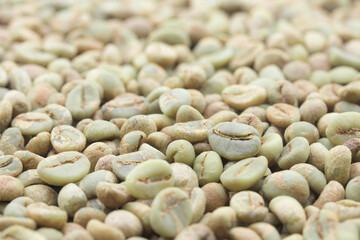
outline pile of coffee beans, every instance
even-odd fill
[[[0,0],[0,240],[168,240],[214,240],[219,239],[242,240],[316,240],[321,239],[360,240],[360,1],[355,0],[49,0]]]

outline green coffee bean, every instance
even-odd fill
[[[157,128],[159,131],[166,127],[172,126],[175,122],[175,120],[171,118],[166,116],[163,114],[149,114],[148,117],[156,124]]]
[[[294,164],[290,169],[290,170],[295,171],[299,173],[307,180],[309,185],[312,190],[319,194],[322,192],[325,187],[327,182],[325,176],[320,170],[313,166],[309,164],[305,163]]]
[[[174,179],[172,171],[170,165],[166,161],[159,159],[154,159],[142,163],[135,167],[126,177],[125,184],[130,194],[138,198],[145,199],[154,198],[157,193],[166,188],[174,186]]]
[[[165,153],[164,155],[161,151],[160,151],[157,149],[146,143],[144,143],[139,147],[139,151],[145,152],[149,153],[152,157],[153,158],[162,159],[166,159]]]
[[[283,149],[283,150],[278,160],[278,166],[283,169],[289,169],[294,165],[300,163],[305,163],[309,157],[310,149],[308,141],[303,137],[296,137],[292,139],[291,139]]]
[[[319,143],[314,143],[310,145],[310,153],[307,162],[308,163],[314,166],[320,170],[320,171],[324,171],[326,158],[329,153],[328,149],[322,144],[318,142]]]
[[[275,82],[268,87],[267,92],[267,100],[269,104],[272,104],[278,106],[277,104],[279,103],[283,103],[289,105],[297,107],[298,105],[297,89],[295,87],[292,83],[286,80],[281,80]]]
[[[187,164],[187,165],[192,166],[195,159],[195,151],[192,144],[189,142],[185,140],[175,140],[168,145],[166,152],[166,157],[168,162],[177,162]]]
[[[33,80],[34,85],[45,83],[47,83],[54,87],[55,89],[60,90],[64,82],[61,76],[57,73],[56,73],[50,72],[52,73],[45,73],[38,76]]]
[[[124,234],[121,230],[117,229],[114,227],[109,226],[100,221],[96,219],[91,219],[88,223],[86,227],[86,230],[91,234],[94,239],[102,239],[102,238],[110,240],[124,240],[126,239]]]
[[[334,66],[347,66],[352,67],[358,70],[360,69],[360,58],[357,56],[350,53],[348,53],[336,47],[333,47],[329,50],[328,55],[329,59],[331,64]]]
[[[187,33],[188,32],[186,32],[179,28],[165,27],[166,26],[159,28],[154,31],[150,33],[150,37],[151,41],[155,41],[164,42],[171,45],[180,44],[190,46],[190,39]]]
[[[24,113],[17,116],[13,119],[11,123],[12,127],[18,127],[23,135],[35,135],[41,132],[50,132],[53,126],[52,120],[45,114],[41,113],[31,112],[27,112],[29,113]]]
[[[308,218],[304,226],[303,231],[303,235],[305,239],[323,239],[332,238],[335,236],[337,227],[339,223],[339,219],[335,212],[330,210],[325,209],[321,209],[318,213],[313,215]]]
[[[86,143],[86,139],[83,133],[77,129],[71,126],[65,125],[60,125],[58,126],[53,128],[51,132],[51,141],[52,145],[57,152],[73,151],[77,151],[81,152],[85,147]]]
[[[218,153],[217,153],[213,151],[205,151],[198,155],[195,160],[193,167],[197,175],[197,177],[201,186],[211,182],[219,182],[221,174],[222,174],[223,170],[223,164],[221,158]]]
[[[4,156],[0,156],[0,175],[6,175],[15,177],[19,175],[22,171],[23,169],[23,165],[21,161],[18,158],[11,155],[2,155]]]
[[[359,190],[359,182],[360,176],[358,177],[356,177],[350,180],[347,185],[345,191],[346,189],[346,199],[354,200],[355,201],[359,201],[360,198],[359,197],[358,188]]]
[[[106,225],[111,226],[121,231],[122,231],[126,238],[132,237],[133,236],[137,236],[141,235],[143,231],[143,227],[138,217],[132,213],[128,211],[122,210],[116,210],[111,212],[106,216],[105,221],[104,221]]]
[[[245,227],[235,227],[230,230],[230,239],[235,240],[240,240],[244,238],[252,239],[257,240],[261,240],[260,236],[253,230],[250,229]]]
[[[359,91],[359,87],[360,81],[354,81],[341,88],[338,93],[341,99],[345,101],[353,103],[357,103],[359,100],[359,95],[358,97]]]
[[[283,150],[283,146],[282,139],[280,135],[276,133],[269,133],[261,137],[261,146],[257,156],[265,156],[268,161],[268,166],[270,167],[274,165],[278,162],[278,158],[279,158]]]
[[[27,197],[18,197],[10,202],[5,208],[3,214],[5,216],[9,216],[18,217],[23,218],[21,217],[26,217],[26,207],[34,202],[31,198]]]
[[[289,104],[283,103],[277,103],[271,106],[269,106],[266,110],[266,116],[270,123],[277,127],[284,128],[285,128],[292,124],[292,123],[300,121],[300,113],[299,109]]]
[[[101,85],[103,87],[104,91],[104,96],[105,100],[110,100],[119,95],[125,92],[125,88],[123,83],[119,77],[115,74],[110,71],[100,68],[96,68],[91,70],[86,74],[86,79],[89,81],[94,81]]]
[[[211,54],[209,54],[200,58],[200,61],[207,61],[211,63],[215,68],[219,68],[223,67],[229,63],[233,57],[234,55],[234,50],[230,47],[226,47],[224,48]]]
[[[224,111],[220,111],[212,115],[209,119],[210,120],[216,125],[219,123],[224,122],[232,121],[236,119],[238,116],[235,112],[228,110],[222,110]],[[241,122],[239,123],[243,123],[245,124],[247,123]]]
[[[137,201],[133,202],[129,202],[124,205],[122,209],[128,211],[132,213],[137,217],[139,218],[144,228],[144,233],[147,234],[153,234],[153,231],[150,224],[150,215],[151,207],[148,205],[144,203]]]
[[[147,141],[145,133],[141,131],[133,131],[124,135],[120,143],[119,152],[120,154],[124,154],[138,151],[140,145],[146,141]]]
[[[333,145],[338,145],[342,144],[348,140],[352,138],[359,137],[360,135],[359,128],[360,130],[359,120],[360,122],[360,113],[352,112],[347,112],[345,113],[341,113],[336,115],[330,119],[328,125],[326,129],[326,135],[327,137]]]
[[[209,220],[207,224],[209,227],[214,233],[218,239],[224,239],[228,238],[230,230],[236,226],[237,224],[237,219],[235,210],[233,208],[224,206],[226,207],[222,207],[218,208],[210,215]]]
[[[155,89],[148,94],[146,98],[146,104],[148,109],[147,113],[149,114],[153,113],[161,113],[161,110],[159,104],[159,97],[165,92],[170,90],[170,88],[166,87],[160,87]]]
[[[274,213],[285,226],[290,233],[301,233],[306,220],[305,212],[303,208],[299,202],[294,198],[287,196],[277,196],[271,200],[269,206],[270,210]]]
[[[83,83],[73,88],[69,93],[66,100],[65,106],[71,113],[73,118],[77,120],[90,117],[98,110],[100,103],[100,98],[99,93],[95,86],[89,83]]]
[[[359,218],[360,214],[360,207],[359,202],[351,200],[342,200],[335,202],[329,202],[323,205],[322,209],[326,209],[334,211],[338,216],[340,222],[350,219],[357,218]]]
[[[232,191],[239,191],[247,189],[254,185],[258,181],[263,177],[266,171],[268,166],[266,157],[261,156],[260,157],[250,158],[245,159],[238,162],[233,165],[223,172],[220,177],[221,183],[228,189]]]
[[[49,186],[42,184],[36,184],[25,187],[24,192],[24,196],[28,197],[32,199],[36,202],[42,202],[48,205],[57,205],[57,193],[54,189]]]
[[[16,178],[11,176],[4,175],[0,175],[0,201],[10,201],[14,199],[23,195],[24,193],[24,186],[22,182]]]
[[[97,120],[90,123],[86,126],[84,130],[84,134],[86,138],[89,142],[93,142],[102,140],[118,138],[120,134],[120,131],[116,125],[108,121],[101,120]]]
[[[103,115],[106,120],[109,120],[115,118],[129,118],[136,115],[142,114],[146,114],[148,110],[146,105],[145,102],[145,98],[141,96],[135,96],[131,97],[128,97],[116,98],[105,103],[101,108]]]
[[[330,142],[328,138],[320,138],[318,142],[322,144],[327,150],[329,150],[335,146]]]
[[[39,162],[43,160],[43,157],[40,156],[36,154],[26,150],[19,150],[14,153],[13,156],[19,159],[20,159],[21,162],[23,167],[23,170],[34,169],[36,169]]]
[[[9,125],[10,124],[13,111],[12,105],[10,101],[6,100],[1,100],[0,103],[0,124],[0,132],[4,132],[4,130],[6,130]],[[1,75],[1,71],[0,69],[0,73]]]
[[[182,230],[176,235],[175,240],[198,239],[204,239],[211,240],[215,240],[216,238],[212,230],[207,226],[203,224],[197,223],[199,224],[193,224],[186,227]]]
[[[124,180],[131,170],[133,169],[139,164],[148,160],[152,158],[155,158],[151,152],[145,151],[139,151],[135,152],[121,155],[111,160],[113,172],[119,179]]]
[[[176,61],[178,56],[174,48],[170,46],[167,44],[159,42],[151,42],[146,46],[145,51],[146,56],[149,61],[152,62],[156,63],[164,67],[169,67],[173,66]]]
[[[204,118],[199,111],[194,108],[194,107],[187,105],[182,105],[178,110],[175,118],[177,123],[178,122],[186,122],[193,121],[204,120]]]
[[[90,199],[96,197],[96,189],[97,185],[101,182],[106,182],[117,183],[118,181],[116,177],[112,172],[105,170],[99,170],[86,175],[78,184],[78,185],[83,192],[85,193],[87,198]]]
[[[192,209],[192,218],[191,222],[193,223],[198,222],[203,215],[205,211],[206,207],[206,197],[204,191],[200,188],[196,187],[194,188],[193,188],[190,194],[190,201]]]
[[[104,205],[99,199],[95,198],[93,199],[91,199],[87,201],[86,206],[87,207],[96,209],[101,211],[105,213],[109,213],[111,210]]]
[[[154,121],[153,121],[148,117],[145,115],[137,115],[132,117],[125,121],[125,122],[121,128],[120,132],[120,136],[121,138],[131,131],[135,131],[138,130],[143,132],[147,135],[157,131],[157,127]]]
[[[46,184],[40,178],[36,169],[30,169],[28,170],[27,170],[18,175],[17,177],[23,184],[26,187],[30,185],[37,184]]]
[[[279,240],[281,239],[280,235],[278,231],[275,227],[270,224],[263,222],[258,222],[260,223],[255,223],[250,225],[249,227],[257,233],[262,239],[267,240]]]
[[[265,102],[267,96],[266,92],[267,91],[262,88],[257,86],[243,85],[233,85],[226,88],[222,91],[222,95],[224,102],[228,104],[229,106],[234,108],[238,110],[243,110],[247,108],[248,107],[259,105]]]
[[[99,182],[96,187],[96,195],[101,202],[107,207],[112,208],[117,208],[121,207],[126,203],[132,200],[133,199],[124,184],[119,184],[103,181],[105,182]]]
[[[228,192],[222,184],[218,183],[208,183],[202,187],[203,192],[204,191],[206,198],[206,212],[211,212],[220,207],[225,206],[228,201]]]
[[[26,112],[30,111],[31,107],[29,102],[26,96],[22,92],[15,90],[10,90],[4,95],[3,100],[8,100],[12,105],[12,116],[14,117],[22,113],[26,113]]]
[[[170,90],[162,94],[159,99],[159,105],[162,112],[167,116],[173,118],[175,117],[178,110],[182,105],[190,105],[191,103],[191,97],[188,91],[179,88],[175,88],[175,89]]]
[[[344,188],[339,182],[335,181],[330,181],[325,187],[321,193],[318,198],[314,203],[314,206],[320,208],[325,204],[328,202],[335,202],[341,200],[345,198],[345,192]]]
[[[309,78],[310,82],[311,82],[317,86],[317,87],[321,87],[331,82],[331,77],[329,72],[328,71],[320,70],[316,70],[312,72]]]
[[[98,209],[90,207],[82,207],[84,208],[80,208],[75,214],[73,219],[74,223],[76,223],[80,225],[85,228],[88,222],[93,219],[96,219],[103,222],[105,220],[106,216],[106,214],[102,211]]]
[[[318,141],[319,139],[319,132],[317,128],[312,124],[307,122],[301,121],[300,122],[296,122],[287,127],[284,133],[284,137],[286,141],[287,142],[288,142],[294,138],[298,137],[302,137],[306,139],[307,140],[309,144],[311,144]]]
[[[77,210],[81,208],[86,206],[87,198],[84,192],[77,185],[73,183],[66,184],[59,192],[57,201],[60,208],[66,211],[69,217],[73,217]]]
[[[63,234],[59,231],[55,229],[51,228],[46,228],[42,227],[44,228],[39,228],[37,231],[37,233],[40,233],[46,239],[57,240],[61,240],[63,238]]]
[[[348,102],[346,101],[340,101],[334,105],[334,111],[339,113],[350,112],[360,112],[360,108],[357,104]]]
[[[275,80],[285,80],[285,78],[280,68],[276,65],[269,65],[265,67],[259,72],[259,76],[262,77],[268,77]]]
[[[212,126],[213,128],[213,122],[210,120],[202,120],[200,121],[194,121],[183,123],[177,123],[171,126],[163,128],[162,131],[163,132],[169,135],[171,138],[176,140],[181,139],[188,141],[191,143],[194,143],[204,141],[207,139],[207,135],[208,131]]]
[[[170,164],[173,173],[174,179],[174,187],[177,187],[185,191],[190,194],[193,189],[197,187],[199,187],[199,182],[195,171],[189,166],[185,164],[181,163],[174,163]]]
[[[244,124],[232,122],[223,122],[225,123],[220,123],[215,126],[208,131],[208,139],[211,147],[215,151],[221,156],[229,160],[238,160],[253,156],[259,152],[261,143],[260,136],[258,131],[252,127]]]
[[[57,229],[61,229],[64,225],[66,222],[68,217],[66,212],[55,206],[49,206],[44,203],[38,202],[39,203],[34,203],[27,206],[26,210],[27,212],[27,216],[32,219],[40,226],[45,227],[49,227]]]
[[[89,172],[90,166],[90,162],[85,155],[77,152],[71,151],[63,152],[49,157],[40,162],[37,168],[38,173],[41,179],[45,182],[52,185],[59,186],[63,186],[68,183],[75,182],[80,180]]]
[[[51,148],[51,134],[47,132],[42,132],[37,135],[29,140],[29,141],[25,147],[25,149],[35,154],[37,154],[43,157],[44,157],[47,155]],[[1,139],[0,141],[1,143]]]
[[[358,233],[358,229],[355,223],[347,222],[343,222],[338,225],[337,231],[337,235],[336,235],[338,239],[359,239]]]
[[[206,95],[211,94],[221,94],[223,90],[229,86],[229,82],[224,75],[216,74],[206,81],[205,82],[200,89],[202,93]]]
[[[168,146],[172,141],[171,137],[168,135],[162,132],[156,132],[149,134],[150,135],[146,138],[146,142],[150,145],[159,150],[163,153],[166,154],[166,150]],[[139,145],[141,145],[140,143]],[[195,146],[194,147],[195,149]]]
[[[10,238],[15,239],[20,239],[39,240],[46,240],[46,238],[41,235],[41,234],[22,226],[17,225],[13,225],[5,229],[0,235],[0,237],[6,239]]]
[[[327,113],[327,107],[325,103],[320,99],[313,99],[317,101],[311,101],[310,96],[307,100],[308,95],[315,94],[317,94],[318,88],[316,85],[307,80],[303,79],[299,79],[294,82],[294,86],[298,89],[298,99],[299,103],[303,103],[300,108],[301,115],[304,121],[307,121],[313,123],[317,121],[321,116]],[[312,110],[312,104],[320,109],[317,111]]]
[[[18,217],[6,216],[2,216],[0,219],[0,231],[2,231],[14,225],[18,225],[23,226],[27,229],[30,229],[35,230],[37,226],[36,227],[36,222],[30,218]],[[1,238],[1,234],[0,236]]]
[[[191,204],[187,193],[177,188],[170,187],[163,190],[156,195],[152,204],[152,208],[150,214],[150,223],[153,230],[160,235],[166,237],[174,237],[185,227],[191,223],[192,215]]]
[[[13,89],[23,92],[25,94],[27,94],[29,91],[31,87],[31,81],[30,77],[26,71],[24,69],[20,68],[15,68],[10,72],[9,79],[10,88]]]
[[[351,160],[351,153],[349,149],[347,147],[343,146],[336,146],[329,151],[329,153],[326,158],[324,171],[327,181],[335,180],[344,185],[348,182],[350,174]]]
[[[53,127],[59,126],[60,125],[71,125],[73,119],[70,111],[66,108],[65,107],[58,104],[49,104],[43,108],[40,112],[47,114],[51,119],[53,123]]]
[[[9,81],[8,75],[6,71],[1,67],[0,70],[0,86],[3,87],[7,86],[7,85]]]
[[[0,150],[5,154],[13,154],[18,150],[22,150],[24,147],[24,139],[19,128],[9,128],[5,130],[1,136],[0,141]]]
[[[253,127],[259,132],[260,136],[262,135],[264,130],[264,126],[260,119],[258,117],[251,113],[243,113],[237,117],[236,118],[232,120],[232,122],[236,122],[245,124]]]
[[[267,177],[265,179],[262,187],[262,191],[266,199],[270,200],[278,196],[283,195],[292,197],[299,201],[302,204],[304,204],[308,198],[310,193],[309,190],[309,186],[305,178],[300,174],[294,171],[288,170],[285,170],[273,173]]]
[[[250,191],[241,191],[232,196],[230,201],[230,205],[236,212],[237,218],[240,223],[251,224],[257,222],[263,221],[268,211],[267,207],[265,207],[265,203],[262,197],[258,193]]]

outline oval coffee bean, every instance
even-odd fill
[[[224,122],[218,124],[212,128],[208,132],[208,140],[211,147],[216,152],[221,156],[229,160],[240,160],[249,157],[255,156],[259,152],[261,144],[261,141],[259,133],[256,129],[250,126],[244,124],[233,122]]]
[[[294,171],[290,170],[284,170],[277,172],[273,173],[267,177],[265,179],[262,187],[262,191],[266,199],[271,200],[276,197],[282,195],[293,197],[297,200],[302,204],[304,204],[308,198],[310,193],[308,182],[306,180],[302,175]]]
[[[12,121],[11,125],[13,126],[11,127],[18,127],[23,135],[35,135],[41,132],[50,132],[53,126],[52,120],[46,114],[42,113],[31,112],[27,112],[27,113],[20,114],[15,117]]]
[[[72,151],[64,152],[46,158],[40,162],[37,168],[38,173],[42,181],[55,186],[63,186],[69,183],[76,182],[80,180],[89,172],[90,166],[90,162],[86,156],[78,152]]]
[[[267,159],[265,157],[261,156],[256,158],[248,158],[240,161],[236,163],[223,172],[220,177],[221,182],[225,187],[231,191],[235,191],[236,192],[250,188],[252,186],[263,177],[267,169],[268,165]]]
[[[55,127],[54,127],[52,131],[51,132],[51,141],[52,145],[57,152],[73,151],[77,151],[81,152],[85,147],[86,143],[86,139],[83,133],[79,130],[71,126],[67,125],[60,125]]]
[[[152,204],[152,208],[150,214],[150,222],[151,226],[155,232],[162,236],[171,238],[176,236],[183,228],[190,224],[192,217],[192,213],[190,201],[187,193],[177,188],[170,187],[163,190],[157,194]]]
[[[142,163],[135,167],[126,177],[125,184],[129,193],[137,198],[144,199],[149,199],[154,198],[157,193],[166,188],[174,186],[174,178],[173,173],[170,166],[166,161],[158,159],[151,159]]]

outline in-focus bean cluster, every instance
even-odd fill
[[[242,240],[360,240],[360,1],[353,0],[70,0],[0,0],[0,239],[13,240],[168,240],[214,240],[219,239]]]

